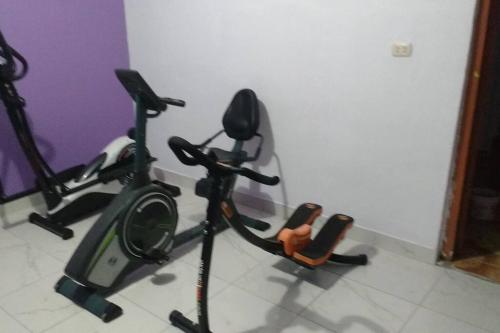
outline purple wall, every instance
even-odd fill
[[[2,0],[0,15],[0,26],[7,40],[26,57],[30,65],[28,76],[17,84],[20,93],[27,101],[27,110],[39,147],[51,166],[57,170],[88,161],[114,138],[123,134],[133,123],[132,103],[113,74],[113,68],[128,67],[128,56],[123,1],[119,0],[106,1],[98,0],[75,1],[59,0]],[[0,176],[7,193],[13,193],[33,186],[33,176],[18,146],[2,104],[0,108]]]

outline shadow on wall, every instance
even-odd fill
[[[6,195],[12,195],[19,192],[31,189],[35,186],[35,177],[21,148],[16,137],[16,133],[8,116],[5,105],[0,102],[0,181],[2,181],[3,186],[2,190],[4,190]],[[55,149],[48,141],[43,138],[35,136],[35,141],[40,150],[47,161],[51,161],[55,156]],[[28,120],[28,125],[32,128],[32,123],[27,114]]]
[[[286,208],[288,205],[286,186],[284,174],[280,159],[278,155],[275,151],[275,144],[269,116],[267,108],[262,101],[259,100],[260,121],[259,132],[263,137],[263,144],[261,154],[257,161],[251,163],[253,171],[261,172],[261,168],[269,165],[274,158],[277,164],[278,170],[278,175],[281,181],[279,185],[282,193],[284,211],[282,212],[282,216],[288,217]],[[262,186],[266,186],[251,180],[248,188],[239,186],[236,190],[237,192],[252,196],[271,203],[275,200],[267,193],[262,191]],[[256,150],[259,142],[258,137],[249,142],[246,148],[247,151],[251,152]],[[266,205],[266,212],[274,215],[276,214],[274,205]]]

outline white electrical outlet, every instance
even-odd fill
[[[399,42],[395,42],[392,46],[392,55],[395,57],[411,57],[412,53],[412,45],[411,43]]]

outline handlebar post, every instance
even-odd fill
[[[136,104],[135,109],[136,124],[135,131],[135,139],[134,137],[136,143],[134,173],[137,175],[143,174],[147,168],[146,153],[146,131],[147,117],[146,113],[147,111],[144,107],[141,100],[140,96],[136,96],[135,101]]]

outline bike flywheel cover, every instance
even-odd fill
[[[160,251],[166,254],[171,250],[173,243],[178,220],[178,214],[175,202],[169,194],[156,186],[152,185],[145,189],[141,189],[135,198],[131,202],[120,223],[122,232],[122,243],[125,247],[127,253],[133,257],[140,259],[146,258],[152,253]]]

